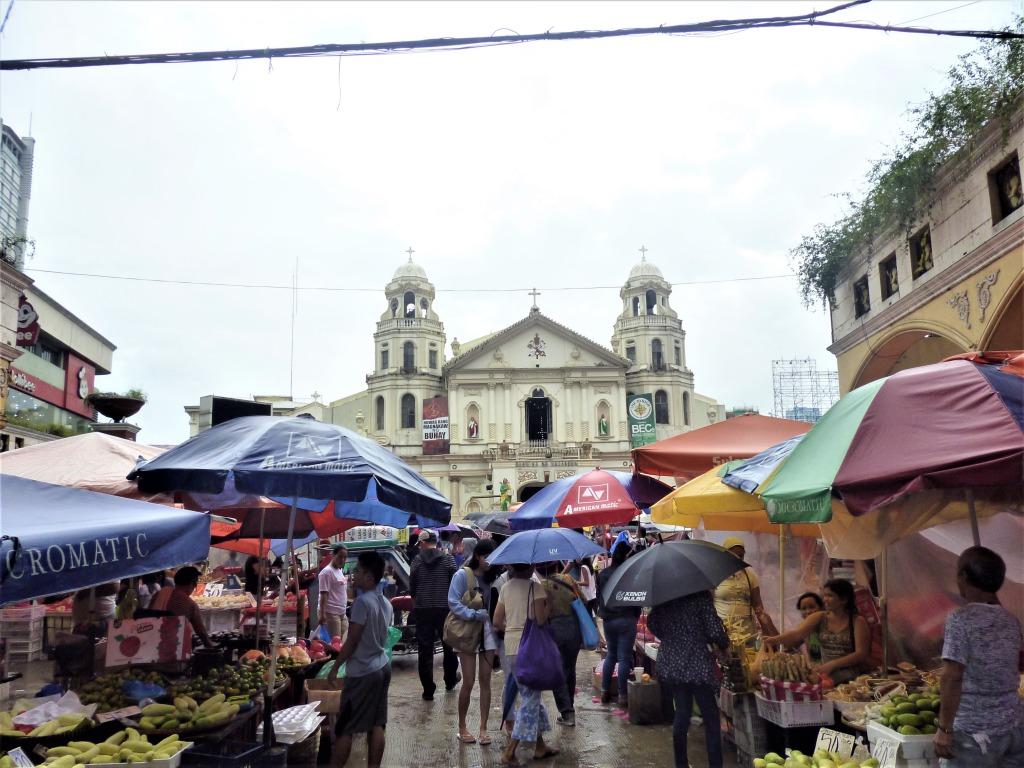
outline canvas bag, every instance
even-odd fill
[[[515,665],[515,678],[519,685],[534,690],[555,690],[566,684],[561,661],[561,656],[554,638],[550,625],[540,625],[532,618],[528,618],[533,606],[533,581],[528,594],[527,619],[523,630]]]
[[[475,653],[482,650],[482,637],[483,623],[479,621],[465,620],[450,611],[444,623],[443,632],[443,641],[457,652],[468,653]],[[483,597],[478,588],[475,575],[470,568],[464,567],[467,577],[467,589],[460,599],[463,605],[472,610],[482,609],[484,604]]]
[[[596,625],[587,609],[581,599],[578,598],[572,602],[572,608],[575,614],[580,629],[582,640],[582,645],[584,649],[592,651],[597,649],[599,645],[599,634],[597,630]]]

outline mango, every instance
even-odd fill
[[[937,731],[937,726],[931,723],[921,725],[920,730],[922,734],[931,735],[935,734]]]
[[[917,713],[918,709],[916,705],[910,702],[902,703],[897,706],[897,714],[912,714]]]
[[[767,768],[768,764],[763,758],[753,758],[753,768]]]
[[[922,719],[920,715],[914,714],[902,714],[895,717],[895,722],[900,726],[911,726],[917,728],[922,724]]]
[[[921,735],[922,732],[916,727],[911,725],[902,725],[898,730],[899,733],[903,735]]]
[[[764,758],[767,763],[775,765],[784,765],[785,761],[783,757],[778,754],[774,752],[771,752],[766,754]]]

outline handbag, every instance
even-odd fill
[[[582,639],[583,648],[587,650],[597,650],[599,643],[599,635],[596,626],[587,609],[581,599],[577,598],[572,602],[572,607],[579,625]]]
[[[528,616],[533,604],[533,583],[531,582],[528,598],[527,617],[521,638],[515,664],[515,677],[518,684],[523,687],[535,690],[557,690],[566,683],[561,661],[561,656],[554,638],[550,625],[541,625]]]
[[[467,620],[450,611],[445,620],[443,628],[443,641],[457,652],[466,653],[475,653],[482,650],[482,637],[483,623],[479,621]],[[467,577],[467,589],[460,599],[463,605],[472,610],[480,610],[483,606],[483,598],[478,589],[475,576],[470,568],[464,567]]]

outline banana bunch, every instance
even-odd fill
[[[10,711],[0,711],[0,735],[18,738],[25,737],[36,738],[63,734],[72,732],[87,722],[88,718],[82,714],[64,714],[53,720],[39,726],[27,733],[16,729],[13,721],[13,717]]]
[[[200,704],[188,696],[179,696],[174,699],[174,704],[150,704],[143,709],[139,725],[142,730],[148,731],[165,730],[180,731],[197,728],[206,728],[223,724],[233,719],[238,712],[241,704],[249,702],[249,696],[238,696],[228,699],[221,693],[207,699]]]
[[[67,746],[51,748],[46,752],[44,766],[51,768],[83,768],[83,766],[134,763],[146,763],[151,761],[170,758],[190,744],[181,742],[176,734],[169,736],[156,744],[151,743],[133,727],[112,735],[107,740],[97,743],[78,741],[70,742]],[[0,762],[0,768],[4,767]]]
[[[793,682],[813,684],[819,682],[820,676],[811,669],[808,659],[802,654],[795,654],[779,653],[763,658],[761,665],[761,674],[770,679]]]

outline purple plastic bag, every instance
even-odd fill
[[[532,619],[527,619],[523,630],[515,665],[515,676],[519,685],[535,690],[554,690],[564,685],[565,681],[560,654],[549,625],[539,625]]]

